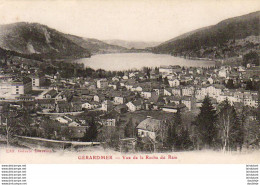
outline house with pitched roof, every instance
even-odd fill
[[[101,110],[107,112],[111,111],[113,108],[113,103],[111,101],[107,100],[106,100],[102,103],[101,108]]]
[[[100,120],[99,123],[104,126],[111,126],[115,127],[117,122],[119,122],[120,116],[120,115],[117,111],[113,110],[108,113],[104,115],[100,116]]]
[[[57,94],[58,94],[56,90],[53,89],[49,91],[43,95],[43,98],[47,98],[47,99],[51,98],[55,98]]]
[[[127,103],[126,106],[127,106],[129,111],[132,112],[137,111],[142,109],[142,104],[143,106],[142,100],[139,99],[139,100],[132,101]]]
[[[180,85],[180,80],[176,79],[171,79],[173,80],[169,80],[169,83],[170,87],[176,87]]]
[[[163,90],[163,95],[166,96],[171,96],[172,94],[172,89],[166,88]]]
[[[154,141],[156,140],[156,135],[162,123],[162,121],[160,120],[149,117],[147,118],[139,123],[140,124],[136,127],[138,132],[138,137],[144,138],[142,137],[147,137]]]

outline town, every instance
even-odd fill
[[[123,152],[146,151],[150,152],[192,150],[210,147],[215,149],[234,150],[259,147],[259,94],[260,70],[259,66],[247,61],[238,65],[218,65],[211,67],[197,67],[163,66],[152,68],[145,67],[139,70],[116,71],[94,70],[90,68],[85,68],[83,64],[61,61],[47,61],[43,62],[22,60],[18,58],[5,58],[0,61],[0,140],[5,141],[9,144],[31,147],[34,143],[48,147],[71,147],[71,143],[78,143],[77,147],[87,143],[95,144]],[[230,125],[222,124],[221,119],[229,121]],[[200,118],[207,122],[205,127]],[[230,127],[230,133],[224,132]],[[208,133],[215,130],[214,134]]]

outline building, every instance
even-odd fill
[[[156,135],[162,123],[162,121],[160,120],[154,119],[150,117],[147,118],[138,124],[140,125],[137,126],[138,136],[141,137],[147,137],[153,140],[154,142],[156,139]]]
[[[163,106],[162,111],[173,113],[175,113],[179,110],[178,109],[182,111],[184,111],[186,107],[184,104],[180,104],[176,105],[172,103],[170,104],[166,104],[168,105]]]
[[[56,101],[56,106],[55,108],[57,113],[75,112],[78,112],[82,110],[82,108],[81,103],[73,102],[70,103],[66,101],[58,101],[57,103]]]
[[[180,85],[180,80],[176,79],[171,80],[167,81],[169,82],[170,87],[176,87]]]
[[[182,89],[180,88],[173,88],[172,91],[172,95],[178,96],[182,96]]]
[[[181,88],[183,89],[182,90],[181,95],[184,96],[193,96],[195,93],[195,88],[192,86],[185,86]]]
[[[228,75],[228,71],[225,69],[221,69],[218,73],[219,78],[220,77],[227,78]]]
[[[58,95],[58,92],[55,90],[53,89],[49,91],[43,95],[43,98],[49,99],[54,98]]]
[[[94,101],[97,102],[101,102],[105,100],[105,96],[101,95],[94,95],[93,98]]]
[[[156,91],[152,91],[148,89],[144,90],[141,92],[141,96],[145,99],[148,99],[152,97],[157,95]]]
[[[101,110],[107,112],[111,111],[113,108],[113,103],[111,101],[107,100],[105,100],[102,104]]]
[[[171,66],[172,65],[168,66],[160,66],[159,71],[159,73],[163,75],[163,77],[169,75],[171,75],[177,72],[181,72],[181,67],[177,65],[175,66]]]
[[[132,112],[137,111],[142,109],[142,101],[140,100],[135,100],[137,101],[129,102],[125,105],[128,107],[128,108],[130,112]]]
[[[29,94],[32,90],[32,83],[30,78],[26,77],[19,78],[14,80],[13,79],[11,76],[2,75],[1,77],[0,75],[0,96],[3,97],[12,98],[10,97],[17,96],[27,94]]]
[[[26,77],[26,78],[21,79],[23,80],[16,80],[12,82],[12,94],[21,95],[30,93],[32,90],[32,83],[30,78]]]
[[[87,102],[82,104],[82,109],[93,109],[98,108],[99,104],[100,103],[94,102]]]
[[[97,88],[104,88],[108,87],[108,83],[107,79],[100,79],[98,80],[97,81]]]
[[[190,96],[185,96],[183,97],[182,98],[181,103],[185,105],[188,109],[190,111],[196,107],[196,99]]]
[[[120,115],[117,111],[113,110],[108,113],[100,117],[100,121],[99,123],[104,126],[110,126],[115,127],[117,122],[119,121]]]
[[[126,97],[121,96],[117,96],[115,97],[114,98],[114,102],[117,104],[124,104],[126,99],[124,98]]]
[[[172,104],[167,104],[169,105],[166,105],[162,107],[162,111],[173,113],[176,113],[177,111],[178,110],[176,105]]]
[[[211,85],[206,88],[206,94],[210,95],[208,96],[214,98],[215,98],[219,96],[220,96],[220,95],[225,88],[223,85],[215,84],[216,85]]]
[[[43,86],[43,85],[45,81],[45,76],[41,74],[36,74],[38,75],[32,75],[30,76],[32,80],[32,87],[39,87]]]
[[[93,109],[93,105],[91,103],[87,102],[82,104],[82,109]]]
[[[163,94],[165,96],[171,96],[172,95],[171,91],[173,90],[171,89],[164,89]]]
[[[55,120],[57,120],[59,122],[64,124],[68,124],[69,122],[70,121],[62,117],[56,117]]]

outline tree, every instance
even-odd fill
[[[166,140],[168,147],[171,150],[173,150],[176,144],[177,133],[176,132],[176,127],[175,122],[171,121],[167,121],[166,123],[168,127],[168,132]]]
[[[256,117],[258,122],[260,122],[260,103],[258,103],[257,112],[257,113]],[[258,102],[260,102],[260,89],[259,87],[258,94]]]
[[[235,88],[234,87],[234,84],[232,79],[230,79],[227,81],[226,88],[231,89]]]
[[[88,127],[85,134],[85,137],[82,139],[85,141],[95,141],[97,137],[98,133],[97,127],[95,123],[92,121],[91,121],[89,125],[89,129]]]
[[[178,142],[179,140],[178,144],[179,144],[178,148],[181,150],[185,150],[189,149],[192,145],[192,142],[189,135],[189,131],[186,129],[182,128],[180,132],[180,135],[178,137]]]
[[[220,136],[220,138],[222,146],[222,150],[225,151],[229,151],[233,148],[234,149],[236,148],[239,141],[239,135],[241,132],[241,127],[234,107],[229,104],[228,100],[226,100],[220,104],[221,107],[218,116],[219,117],[218,121],[218,125]]]
[[[161,143],[162,148],[168,147],[168,142],[167,144],[168,136],[168,123],[167,125],[166,121],[162,121],[160,124],[158,129],[156,133],[156,141],[160,143]],[[155,142],[154,144],[154,149],[155,147]]]
[[[259,66],[259,58],[260,58],[257,52],[256,51],[252,51],[248,53],[243,56],[243,65],[246,67],[248,63],[252,63],[256,65],[257,66]]]
[[[177,112],[175,114],[174,118],[174,122],[178,125],[182,125],[181,111],[180,108],[177,108]]]
[[[48,117],[44,117],[41,121],[40,124],[40,128],[43,129],[43,134],[42,136],[48,139],[56,139],[58,135],[61,131],[61,126],[57,122],[53,120]]]
[[[158,81],[160,82],[164,81],[162,79],[162,77],[163,76],[159,75]]]
[[[19,130],[19,123],[17,119],[18,114],[17,113],[16,111],[9,110],[8,112],[4,112],[2,113],[2,117],[3,121],[2,121],[4,126],[4,130],[6,137],[7,146],[9,146],[10,140],[14,134],[15,136]]]
[[[166,123],[168,131],[166,142],[170,150],[184,150],[189,148],[192,144],[191,140],[190,139],[188,130],[183,126],[182,121],[180,109],[178,109],[177,112],[174,117],[173,121],[167,121]]]
[[[246,88],[244,89],[249,90],[254,90],[253,83],[251,80],[248,80],[246,83]]]
[[[124,129],[124,136],[127,137],[134,137],[135,135],[135,127],[132,121],[132,118],[130,118],[126,125]]]
[[[146,75],[148,78],[149,80],[150,78],[150,74],[151,70],[152,69],[148,68],[146,70]]]
[[[187,130],[183,124],[181,112],[181,111],[178,107],[176,114],[175,112],[174,122],[176,126],[175,127],[176,138],[175,139],[175,148],[178,150],[185,150],[189,148],[192,144],[189,134],[188,128]]]
[[[197,128],[198,132],[198,136],[205,148],[210,147],[212,147],[217,134],[216,125],[217,118],[216,111],[211,103],[210,98],[207,96],[206,96],[203,101],[202,106],[201,106],[199,115],[196,117],[195,124]]]
[[[163,82],[167,87],[169,84],[169,82],[167,77],[165,77],[163,81]]]
[[[245,125],[246,119],[248,114],[247,113],[248,109],[247,111],[245,106],[243,106],[242,109],[241,113],[238,114],[239,124],[238,131],[238,135],[239,137],[237,138],[237,142],[239,146],[239,149],[241,152],[242,148],[242,147],[245,141],[245,134],[246,130],[245,129]]]
[[[244,107],[243,112],[241,113],[243,116],[243,131],[244,131],[243,135],[244,139],[244,143],[245,143],[247,148],[250,147],[259,147],[260,139],[260,123],[257,117],[257,113],[258,113],[257,109],[255,109],[248,107]]]
[[[27,136],[31,136],[32,134],[32,130],[31,126],[32,122],[33,122],[29,112],[29,110],[23,109],[20,113],[19,111],[20,117],[19,116],[20,128],[20,134],[26,135]]]

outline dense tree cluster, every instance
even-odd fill
[[[246,68],[247,64],[248,64],[250,63],[255,65],[258,66],[259,66],[260,57],[258,53],[255,51],[250,51],[250,52],[244,55],[243,58],[243,64]]]

